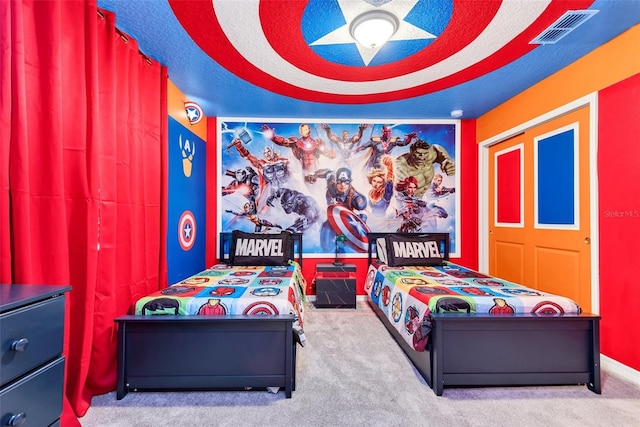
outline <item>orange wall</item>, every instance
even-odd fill
[[[598,160],[597,177],[599,184],[599,212],[594,212],[598,219],[600,231],[599,257],[592,262],[598,262],[599,270],[601,329],[601,353],[636,370],[640,370],[640,354],[631,343],[640,342],[640,328],[632,312],[638,311],[634,303],[640,299],[640,288],[631,266],[640,265],[640,254],[635,243],[628,237],[640,235],[640,211],[640,179],[636,162],[640,155],[640,103],[640,55],[637,50],[640,45],[640,24],[632,28],[564,69],[535,85],[477,119],[477,141],[481,142],[589,94],[599,91],[598,124]],[[612,213],[623,212],[623,218],[614,217]],[[624,217],[628,211],[630,216]]]
[[[191,130],[192,132],[205,141],[207,141],[207,121],[205,116],[199,123],[191,125],[186,114],[184,103],[190,101],[169,79],[168,81],[168,115],[175,119],[186,128]]]
[[[504,131],[563,105],[628,78],[640,71],[640,25],[636,25],[610,42],[604,45],[555,74],[533,86],[477,119],[477,133],[478,141],[483,141]]]

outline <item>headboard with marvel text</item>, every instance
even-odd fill
[[[219,261],[235,265],[284,265],[290,260],[297,261],[302,267],[303,252],[302,233],[283,232],[279,233],[250,233],[239,231],[219,233]]]
[[[450,248],[450,233],[379,233],[371,232],[367,234],[368,241],[367,245],[368,261],[369,266],[375,260],[387,262],[386,260],[380,260],[380,254],[377,253],[379,245],[378,239],[386,240],[388,237],[409,243],[415,242],[416,251],[415,255],[422,260],[429,259],[431,255],[443,261],[449,260]],[[411,257],[408,258],[406,266],[411,264]]]

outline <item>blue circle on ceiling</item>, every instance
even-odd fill
[[[348,25],[346,21],[338,0],[310,0],[302,16],[301,27],[304,39],[309,46],[317,55],[330,62],[350,66],[364,66],[365,64],[359,52],[355,41],[349,38],[344,38],[344,43],[311,45],[333,31]],[[386,43],[369,63],[368,66],[384,65],[404,59],[422,50],[428,46],[442,33],[449,23],[453,12],[453,0],[419,0],[402,20],[436,36],[436,38],[390,41]],[[372,5],[372,10],[382,5],[393,6],[394,0],[360,0]],[[343,1],[346,7],[353,1]],[[386,7],[387,11],[393,12],[393,8]],[[407,3],[402,1],[400,6]]]

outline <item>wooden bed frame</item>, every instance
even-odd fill
[[[121,400],[129,391],[212,390],[279,387],[284,389],[286,397],[290,398],[295,387],[296,353],[296,335],[292,326],[297,319],[295,315],[259,316],[236,315],[232,316],[179,316],[165,315],[157,316],[125,315],[114,319],[118,326],[117,381],[116,399]],[[228,258],[232,233],[220,233],[220,256],[221,263]],[[302,234],[292,233],[294,243],[291,249],[292,258],[302,264]]]
[[[391,324],[382,310],[367,296],[369,304],[423,377],[436,394],[441,396],[445,387],[552,385],[586,384],[587,388],[596,393],[601,394],[599,325],[600,316],[591,314],[567,315],[559,317],[547,317],[531,315],[500,317],[480,314],[432,313],[433,323],[428,344],[424,352],[415,351]],[[369,265],[373,262],[377,238],[383,237],[391,233],[368,233],[368,255]],[[445,259],[448,259],[449,233],[420,233],[439,240],[446,249]]]

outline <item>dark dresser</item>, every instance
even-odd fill
[[[316,266],[315,283],[316,297],[315,306],[321,308],[356,308],[356,265],[349,263],[344,263],[337,265],[333,263],[318,263]]]
[[[63,403],[64,366],[65,362],[63,354],[65,306],[66,294],[72,287],[69,286],[0,284],[0,426],[44,427],[49,426],[59,426]]]

